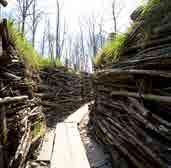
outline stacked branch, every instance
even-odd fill
[[[170,112],[171,108],[171,88],[169,88],[171,80],[171,72],[148,70],[132,70],[110,69],[97,73],[94,83],[95,89],[95,102],[91,109],[91,121],[94,126],[94,131],[97,138],[99,140],[110,148],[115,163],[116,165],[116,151],[121,152],[122,157],[126,159],[129,166],[134,166],[140,168],[146,167],[153,168],[162,167],[170,164],[170,159],[169,152],[170,154],[171,128]],[[125,163],[119,163],[124,165]]]
[[[3,20],[0,24],[0,72],[0,114],[0,164],[2,168],[8,167],[11,168],[23,168],[29,155],[29,152],[40,137],[35,137],[39,135],[34,135],[35,124],[38,122],[43,124],[44,118],[40,104],[40,100],[35,98],[34,93],[36,90],[36,83],[33,79],[33,75],[35,78],[35,72],[27,67],[23,58],[19,56],[17,51],[8,34],[7,21]],[[38,81],[38,74],[37,79]]]
[[[85,72],[81,72],[80,75],[81,91],[81,95],[84,103],[87,102],[89,102],[93,100],[93,84],[92,86],[93,82],[92,84],[93,79],[93,75]]]
[[[163,0],[163,1],[154,6],[141,20],[137,20],[138,24],[129,35],[124,45],[121,57],[119,62],[114,64],[109,68],[105,70],[97,72],[94,80],[95,102],[91,107],[91,124],[93,124],[93,128],[94,134],[99,142],[104,144],[109,150],[113,159],[114,167],[159,168],[171,166],[171,112],[171,47],[170,28],[169,30],[170,21],[169,12],[171,8],[171,3],[167,0]]]
[[[91,98],[92,92],[91,94],[92,89],[91,82],[91,76],[90,74],[82,73],[77,73],[67,69],[68,68],[61,67],[63,68],[46,68],[40,72],[41,81],[37,95],[37,96],[41,98],[42,100],[41,104],[43,105],[45,111],[46,117],[47,115],[48,126],[54,126],[59,119],[60,121],[64,117],[70,114],[76,110],[82,105],[90,100]]]

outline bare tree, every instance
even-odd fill
[[[72,49],[73,41],[71,36],[69,36],[68,39],[68,46],[66,46],[67,48],[66,49],[68,52],[68,57],[70,57],[72,53]],[[70,65],[72,63],[72,59],[71,61]],[[68,51],[67,49],[68,47]]]
[[[74,46],[73,48],[73,39],[69,34],[67,38],[66,37],[65,46],[65,54],[66,52],[65,59],[69,60],[68,61],[68,66],[71,67],[72,67],[74,61],[73,60],[73,54],[72,54]]]
[[[80,66],[81,64],[80,69],[82,72],[85,68],[85,62],[86,64],[85,60],[86,62],[85,55],[85,49],[84,40],[84,36],[82,28],[80,26],[80,61],[79,59],[80,63],[79,62]]]
[[[62,27],[61,31],[60,35],[61,33],[60,42],[60,55],[59,60],[63,54],[64,45],[66,40],[66,23],[64,19],[63,25],[63,29]]]
[[[31,15],[30,10],[31,5],[33,4],[34,0],[16,0],[17,2],[18,13],[19,15],[21,26],[21,31],[24,35],[25,30],[25,26],[27,17]]]
[[[50,58],[53,62],[54,60],[55,62],[54,51],[55,38],[51,31],[50,19],[49,21],[48,19],[47,30],[47,34],[48,48],[49,51],[48,52],[50,56]]]
[[[89,39],[89,47],[91,50],[93,56],[95,56],[97,52],[97,45],[96,30],[96,21],[94,16],[90,17],[88,21],[88,25]]]
[[[82,28],[80,26],[80,51],[82,56],[86,55],[85,54],[85,49],[84,40],[84,36]]]
[[[35,45],[35,40],[37,28],[38,25],[41,17],[43,13],[40,9],[37,9],[37,0],[33,0],[32,8],[31,15],[32,13],[31,18],[31,30],[32,38],[32,42],[33,48]]]
[[[57,13],[56,14],[56,57],[59,57],[60,59],[60,9],[59,0],[56,0]]]
[[[116,10],[115,12],[116,8],[116,0],[113,0],[112,5],[112,10],[113,20],[114,28],[113,28],[115,35],[117,32],[117,27],[116,14]]]
[[[105,40],[103,26],[103,17],[99,18],[101,19],[100,22],[98,18],[98,21],[94,15],[93,15],[86,20],[86,18],[83,19],[87,21],[85,23],[80,20],[79,25],[80,23],[80,31],[79,31],[77,36],[74,40],[74,44],[72,48],[72,54],[68,54],[71,55],[70,59],[75,70],[88,71],[90,71],[91,61],[91,57],[92,57],[97,54],[98,49],[102,47],[104,43]],[[87,28],[87,31],[83,31],[83,28],[81,27]]]
[[[45,44],[47,37],[47,33],[46,28],[45,26],[42,36],[41,45],[40,49],[41,47],[41,55],[44,56],[45,54]]]
[[[103,24],[104,20],[103,17],[101,17],[99,25],[99,31],[98,35],[99,39],[99,48],[102,48],[105,42],[105,33],[103,29]]]
[[[62,55],[65,41],[66,27],[65,19],[61,19],[62,15],[61,17],[61,7],[59,3],[59,0],[56,0],[56,12],[57,10],[56,17],[56,58],[60,59]],[[62,24],[61,20],[64,20],[63,25]]]
[[[89,64],[90,56],[87,52],[87,47],[85,42],[87,37],[86,36],[85,34],[84,36],[84,32],[81,25],[80,28],[80,37],[79,41],[80,45],[79,48],[80,46],[79,50],[80,54],[79,60],[80,68],[79,70],[88,72],[89,70],[89,66],[90,66]]]
[[[76,41],[75,45],[74,46],[74,51],[73,55],[75,59],[74,60],[74,68],[75,70],[79,70],[80,68],[80,59],[79,58],[80,54],[79,56],[80,50],[79,52],[80,46],[79,45],[79,41]]]
[[[100,18],[100,22],[96,19],[98,18],[93,15],[92,16],[88,18],[87,26],[88,30],[88,41],[89,55],[93,56],[92,57],[96,55],[98,51],[98,49],[102,47],[104,43],[105,39],[104,41],[103,23],[103,17]]]
[[[118,26],[117,22],[119,17],[121,13],[123,8],[123,4],[121,5],[122,4],[118,2],[120,1],[114,0],[113,0],[112,5],[112,10],[113,24],[113,33],[116,35],[118,32]]]

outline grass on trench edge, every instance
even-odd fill
[[[34,124],[32,127],[32,132],[31,130],[32,134],[32,135],[33,140],[36,136],[44,134],[43,133],[45,128],[44,123],[45,125],[44,121],[40,120],[42,121],[38,121],[35,123]]]
[[[18,56],[19,56],[24,59],[25,62],[29,65],[36,69],[40,69],[46,67],[52,67],[57,66],[61,67],[62,65],[61,61],[58,59],[57,59],[54,61],[53,61],[48,57],[42,56],[37,53],[37,52],[28,41],[22,34],[23,33],[18,32],[15,26],[12,21],[8,21],[8,30],[10,38],[11,43],[13,44],[17,51]]]
[[[108,63],[107,64],[111,62],[113,63],[118,61],[119,60],[119,56],[121,52],[123,45],[127,36],[127,33],[123,34],[116,35],[115,39],[111,41],[110,40],[106,42],[104,46],[97,54],[93,60],[94,64],[97,65],[104,64]]]
[[[116,35],[115,39],[114,39],[111,41],[107,41],[104,45],[103,47],[97,54],[93,59],[93,63],[97,66],[115,63],[118,61],[119,61],[119,57],[122,51],[122,49],[124,46],[126,40],[128,36],[132,31],[133,30],[136,23],[133,23],[128,29],[126,33],[122,34],[120,34]],[[156,5],[162,1],[160,0],[149,0],[146,2],[143,0],[142,3],[143,10],[142,11],[139,18],[140,20]]]

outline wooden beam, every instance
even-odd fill
[[[55,132],[53,131],[54,130],[50,131],[46,134],[44,138],[43,143],[38,156],[37,161],[43,161],[50,162],[52,154],[54,139]]]
[[[159,102],[166,103],[171,103],[171,97],[169,96],[161,96],[150,94],[143,94],[139,95],[141,94],[135,92],[119,91],[113,91],[112,93],[111,91],[111,96],[124,96],[129,97],[142,98],[146,100]]]
[[[0,98],[0,105],[11,103],[13,103],[27,100],[28,98],[28,96],[17,96],[15,97],[10,97]]]
[[[63,168],[70,168],[68,167],[75,168],[90,168],[90,167],[83,144],[81,140],[79,132],[77,127],[77,123],[61,123],[57,125],[56,129],[56,133],[54,147],[51,163],[51,168],[58,168],[56,167]]]
[[[131,69],[127,70],[119,69],[109,69],[107,70],[102,70],[96,73],[98,75],[96,76],[102,77],[108,75],[112,75],[110,74],[115,75],[139,75],[159,77],[167,78],[171,78],[171,71],[165,71],[151,70],[147,70]],[[117,79],[117,76],[116,77]]]

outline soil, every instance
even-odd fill
[[[98,144],[91,134],[90,132],[91,128],[89,126],[88,128],[89,118],[89,114],[87,113],[82,120],[79,126],[81,137],[85,147],[87,154],[88,159],[90,163],[91,168],[112,168],[112,166],[110,156],[100,144]]]

